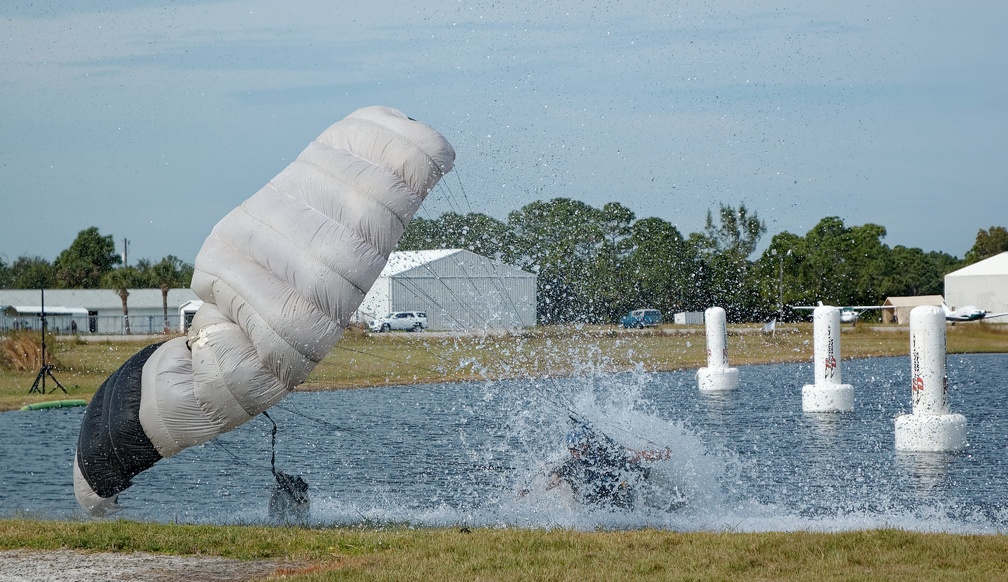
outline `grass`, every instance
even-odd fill
[[[974,580],[1004,580],[1008,571],[1008,536],[929,534],[890,529],[831,533],[799,532],[736,533],[724,532],[678,532],[647,530],[583,532],[564,530],[467,529],[393,527],[309,529],[286,527],[196,525],[169,525],[119,521],[56,522],[10,519],[0,521],[0,549],[23,548],[38,550],[71,549],[101,552],[149,552],[180,555],[208,555],[245,560],[270,559],[298,565],[280,571],[286,580],[400,580],[415,579],[451,581],[492,580],[787,580],[906,581],[961,579]]]
[[[66,389],[67,395],[49,377],[45,381],[46,394],[29,393],[39,370],[38,364],[26,370],[0,369],[0,411],[19,409],[22,405],[50,400],[69,399],[89,399],[105,379],[127,359],[143,347],[151,342],[150,338],[131,341],[100,341],[92,342],[62,338],[53,340],[46,338],[47,350],[50,354],[46,361],[55,366],[53,375]],[[39,341],[36,333],[34,343]]]
[[[700,327],[666,326],[657,330],[623,332],[611,326],[585,326],[581,327],[546,327],[515,335],[446,337],[435,334],[392,333],[372,335],[356,330],[349,331],[299,389],[306,390],[353,388],[383,385],[544,376],[625,370],[637,367],[650,371],[693,369],[706,365],[704,330]],[[131,341],[89,341],[64,339],[46,342],[58,367],[53,372],[69,394],[64,394],[47,379],[47,395],[29,394],[38,369],[5,370],[0,377],[0,411],[16,409],[28,403],[67,398],[90,399],[102,382],[129,357],[153,340],[148,338]],[[811,361],[813,351],[812,324],[805,323],[781,326],[773,336],[762,334],[757,326],[732,326],[729,337],[731,365]],[[907,328],[862,326],[842,328],[842,352],[845,358],[907,355],[910,349]],[[947,327],[947,342],[949,353],[1008,352],[1008,325],[980,323]]]

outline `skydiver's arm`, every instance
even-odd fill
[[[548,474],[550,480],[546,488],[548,490],[552,489],[558,486],[564,481],[570,478],[571,474],[574,470],[575,459],[568,459],[552,469]]]

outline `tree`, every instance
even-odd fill
[[[513,256],[510,232],[505,224],[487,215],[480,213],[461,214],[449,212],[434,219],[415,218],[407,228],[397,247],[398,250],[418,250],[460,248],[469,250],[477,254],[506,262]]]
[[[712,213],[708,211],[704,234],[692,239],[697,245],[697,251],[704,260],[706,267],[706,285],[704,295],[709,304],[721,305],[725,309],[729,319],[734,321],[754,319],[758,316],[759,297],[756,291],[757,287],[750,279],[750,263],[748,258],[754,251],[766,229],[765,223],[741,204],[737,210],[730,206],[721,204],[719,210],[719,223],[715,224]]]
[[[5,260],[0,256],[0,289],[10,288],[10,284],[11,280],[10,270]]]
[[[123,267],[111,271],[105,274],[101,281],[101,287],[114,290],[121,299],[124,321],[124,330],[126,334],[131,334],[131,330],[129,321],[127,300],[129,295],[129,289],[137,286],[141,279],[140,275],[134,267]]]
[[[163,304],[163,324],[166,332],[170,327],[168,319],[168,294],[170,289],[191,285],[192,271],[191,267],[187,270],[187,265],[174,255],[169,255],[148,269],[147,278],[150,283],[161,289]]]
[[[967,265],[975,263],[998,254],[1008,251],[1008,229],[1002,226],[992,226],[987,230],[979,229],[974,245],[966,254],[963,262]]]
[[[715,225],[711,211],[708,209],[705,228],[705,234],[712,249],[717,252],[728,255],[735,262],[746,260],[755,250],[761,237],[766,231],[765,223],[759,219],[757,213],[750,213],[743,203],[737,210],[730,206],[721,204],[719,210],[719,224]]]
[[[624,277],[623,265],[632,249],[630,239],[631,232],[635,217],[633,212],[619,203],[611,202],[593,214],[591,218],[596,224],[595,229],[598,234],[598,243],[590,260],[591,277],[581,276],[583,286],[591,305],[591,320],[598,323],[615,321],[630,308],[627,299],[631,286],[631,281]]]
[[[818,301],[834,305],[876,305],[882,302],[884,291],[884,281],[888,270],[889,248],[880,241],[886,234],[884,227],[871,223],[860,226],[847,228],[839,217],[825,217],[805,235],[800,255],[796,256],[794,287],[800,291],[795,294],[796,303],[811,305]]]
[[[698,269],[698,262],[690,246],[673,225],[659,218],[645,218],[637,221],[631,226],[629,240],[630,252],[622,264],[620,280],[624,282],[626,302],[623,306],[624,311],[641,307],[654,307],[665,313],[694,309],[699,289],[695,275]]]
[[[50,288],[54,286],[55,278],[53,267],[48,261],[41,257],[34,257],[20,256],[8,269],[6,286],[13,289],[39,289]]]
[[[567,198],[558,198],[547,202],[536,201],[510,213],[507,221],[515,239],[515,263],[526,270],[538,275],[537,310],[540,323],[582,322],[586,323],[602,321],[608,317],[609,307],[596,303],[605,299],[598,291],[599,281],[596,277],[598,253],[605,239],[603,228],[603,212],[585,203]]]
[[[756,264],[757,275],[754,280],[759,290],[761,319],[765,319],[772,313],[776,313],[778,318],[787,318],[790,312],[786,310],[786,306],[805,303],[802,287],[796,281],[796,266],[806,254],[804,238],[788,232],[783,232],[773,236],[769,246]]]
[[[112,235],[102,236],[96,227],[91,227],[79,232],[69,248],[60,253],[53,265],[55,272],[57,286],[65,288],[94,288],[100,286],[102,278],[121,262],[121,258],[116,252]]]
[[[949,254],[934,251],[926,253],[918,248],[908,248],[898,244],[889,253],[886,271],[882,281],[881,295],[890,296],[939,295],[943,293],[944,275],[953,270],[957,260]]]

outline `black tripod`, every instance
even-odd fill
[[[55,377],[52,373],[54,366],[47,363],[46,356],[46,346],[45,342],[47,327],[47,323],[45,315],[44,298],[44,290],[40,290],[41,294],[41,311],[39,315],[41,319],[41,367],[29,392],[30,394],[37,392],[41,394],[46,394],[45,380],[47,376],[52,379],[63,392],[67,393],[66,389]]]

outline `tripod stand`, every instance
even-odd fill
[[[46,356],[46,339],[47,323],[45,315],[44,296],[44,290],[40,290],[42,303],[40,315],[41,321],[41,367],[29,392],[29,394],[37,392],[41,394],[46,394],[45,380],[47,376],[52,379],[63,392],[67,393],[66,389],[55,377],[52,373],[54,366],[47,363]]]

